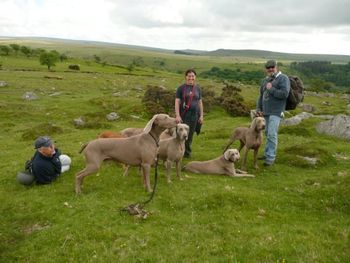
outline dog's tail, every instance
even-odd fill
[[[82,145],[78,153],[82,153],[82,152],[86,147],[89,143],[86,143]]]

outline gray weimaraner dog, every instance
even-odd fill
[[[240,159],[240,152],[236,149],[227,149],[224,154],[217,158],[212,160],[204,161],[197,161],[189,162],[184,168],[184,170],[196,173],[208,174],[212,174],[227,175],[231,177],[255,177],[254,175],[248,174],[246,172],[235,169],[234,164],[236,162]]]
[[[141,134],[126,138],[102,138],[96,139],[83,146],[81,150],[84,153],[86,161],[86,168],[76,174],[76,182],[75,189],[76,193],[80,193],[84,177],[98,171],[101,164],[105,159],[111,159],[129,165],[142,167],[143,179],[143,184],[147,191],[151,191],[150,181],[150,177],[149,177],[151,165],[154,164],[157,154],[160,134],[167,128],[171,128],[176,126],[176,122],[175,118],[170,117],[166,114],[156,114],[148,123]]]
[[[173,137],[162,140],[160,140],[160,145],[158,153],[159,155],[159,159],[166,162],[167,176],[167,180],[169,184],[171,181],[170,174],[170,170],[173,162],[177,163],[176,164],[176,170],[178,178],[181,180],[181,163],[185,150],[185,141],[187,140],[189,131],[189,126],[185,124],[179,123],[176,127],[176,137]]]
[[[241,167],[242,170],[246,170],[247,155],[250,148],[254,150],[254,169],[258,169],[257,161],[257,157],[258,151],[262,143],[263,137],[263,131],[265,128],[265,119],[262,117],[257,117],[253,119],[250,127],[239,127],[235,129],[231,135],[227,145],[224,151],[228,149],[234,141],[238,139],[240,141],[240,145],[237,151],[241,151],[242,148],[245,147],[244,154]]]

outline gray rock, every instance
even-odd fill
[[[27,101],[36,100],[38,99],[38,96],[33,92],[27,92],[23,94],[22,97],[24,100],[29,100]]]
[[[4,81],[0,81],[0,87],[4,87],[8,86],[8,83]]]
[[[309,104],[305,104],[302,106],[302,110],[306,112],[313,112],[317,109],[315,107]]]
[[[340,114],[335,116],[330,120],[323,122],[319,123],[316,127],[317,132],[341,138],[350,140],[350,116]]]
[[[61,92],[55,92],[51,94],[48,96],[52,96],[52,97],[61,95]]]
[[[314,115],[314,117],[315,117],[328,120],[332,119],[334,116],[335,115]]]
[[[315,166],[317,163],[317,158],[309,157],[305,156],[301,156],[297,155],[297,157],[304,160],[310,165]]]
[[[75,126],[84,126],[85,124],[85,122],[82,117],[80,117],[78,118],[73,120]]]
[[[119,119],[120,117],[116,112],[112,112],[106,115],[107,120],[112,121]]]
[[[281,120],[281,124],[285,126],[289,126],[298,125],[302,120],[310,118],[314,116],[313,114],[307,112],[303,112],[290,118],[284,119]]]

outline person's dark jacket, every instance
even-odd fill
[[[290,82],[287,75],[283,74],[279,72],[276,77],[267,77],[264,79],[260,88],[260,94],[257,105],[257,111],[262,111],[266,115],[272,115],[281,116],[281,113],[285,111],[286,101],[289,93],[290,87]],[[265,89],[268,82],[272,82],[272,88],[269,90]]]
[[[201,89],[199,85],[195,85],[194,90],[192,85],[190,85],[184,84],[179,87],[178,88],[176,92],[176,98],[180,99],[180,106],[179,108],[181,117],[184,119],[190,119],[193,121],[198,120],[200,113],[199,102],[202,98],[202,93]],[[188,103],[191,96],[192,90],[194,91],[194,94],[188,110],[185,110],[185,107]],[[186,111],[184,115],[184,113],[182,112]]]
[[[59,157],[61,153],[59,149],[55,149],[55,154],[51,157],[47,157],[43,155],[38,151],[36,151],[33,158],[32,169],[33,174],[35,177],[37,183],[40,184],[49,184],[59,176],[61,172],[61,163]]]

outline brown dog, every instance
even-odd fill
[[[241,151],[242,148],[245,147],[244,155],[241,168],[242,170],[246,170],[246,165],[248,150],[253,148],[254,152],[254,169],[258,169],[257,161],[257,157],[258,151],[262,143],[263,135],[263,131],[265,128],[265,119],[262,117],[257,117],[253,119],[250,128],[244,127],[239,127],[235,129],[232,134],[224,151],[228,149],[235,140],[240,140],[240,145],[238,151]]]
[[[125,138],[128,137],[121,134],[122,133],[117,133],[112,131],[105,131],[98,135],[98,138]]]
[[[240,155],[238,149],[230,149],[225,151],[225,153],[219,157],[215,159],[206,161],[197,161],[189,162],[184,168],[184,170],[196,173],[208,174],[212,174],[227,175],[233,177],[256,177],[253,175],[251,175],[237,169],[235,169],[234,164],[236,162],[240,159]]]
[[[86,168],[76,174],[76,181],[75,190],[77,194],[81,192],[81,187],[84,177],[98,171],[101,164],[105,159],[111,159],[128,165],[137,166],[141,165],[143,174],[143,184],[147,191],[151,191],[150,180],[149,175],[151,166],[155,161],[157,153],[160,134],[167,128],[171,128],[176,126],[176,122],[175,118],[170,117],[166,114],[157,114],[149,121],[141,134],[126,138],[102,138],[93,140],[84,146],[81,150],[84,153],[86,161]]]

